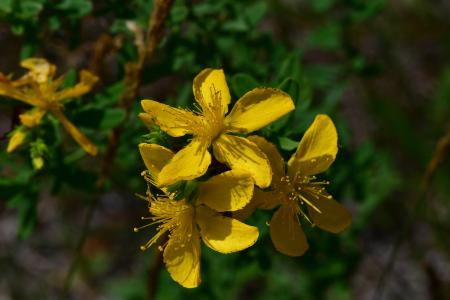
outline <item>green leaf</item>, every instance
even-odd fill
[[[295,79],[291,78],[287,78],[277,87],[280,89],[289,94],[295,103],[299,101],[300,87],[299,83]]]
[[[92,4],[90,0],[64,0],[58,4],[57,8],[64,11],[70,15],[68,16],[79,18],[88,14],[92,11]]]
[[[287,78],[291,78],[297,80],[301,78],[302,74],[301,57],[300,53],[295,52],[297,53],[292,53],[285,58],[282,63],[278,73],[276,82],[283,82]]]
[[[223,25],[223,29],[227,31],[234,32],[244,32],[249,30],[248,24],[247,24],[243,18],[239,18],[238,19],[226,21]]]
[[[124,110],[122,109],[117,108],[113,108],[111,109],[105,110],[99,125],[99,129],[102,130],[108,130],[114,128],[124,121],[126,114]]]
[[[369,19],[374,17],[384,10],[384,9],[386,5],[386,0],[373,0],[371,1],[367,1],[361,2],[363,3],[356,1],[355,0],[353,4],[355,9],[352,12],[351,17],[354,22],[363,22]]]
[[[238,73],[232,77],[231,84],[232,91],[239,97],[243,95],[247,92],[259,86],[260,86],[259,82],[250,75],[242,73]]]
[[[244,13],[246,18],[251,26],[254,26],[260,22],[266,14],[268,7],[267,3],[263,1],[259,1],[257,2],[246,6],[242,13]]]
[[[35,194],[30,192],[29,190],[26,190],[17,194],[12,198],[8,202],[8,208],[18,208],[18,236],[23,239],[29,236],[33,230],[36,223],[37,215],[37,210],[36,212],[37,204],[37,198]]]
[[[336,0],[315,0],[310,2],[311,6],[315,12],[322,13],[328,10],[335,4]]]
[[[19,17],[22,19],[26,19],[37,18],[37,17],[42,10],[43,8],[43,4],[38,1],[30,0],[23,0],[19,1],[19,10],[20,8]]]
[[[13,0],[0,0],[0,13],[3,13],[8,14],[12,12],[12,10]]]
[[[340,49],[342,46],[342,41],[341,37],[342,33],[342,29],[339,23],[330,23],[312,32],[307,41],[308,47],[313,48],[317,48],[327,50],[331,50]]]
[[[186,19],[189,13],[188,8],[184,5],[177,5],[173,7],[171,11],[171,18],[172,22],[176,23],[180,23]]]
[[[298,142],[286,137],[280,137],[278,138],[279,144],[281,149],[288,151],[291,151],[297,148],[298,144]]]

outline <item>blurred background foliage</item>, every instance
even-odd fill
[[[5,152],[8,134],[18,123],[18,116],[27,107],[4,96],[0,100],[0,270],[0,299],[143,299],[152,294],[161,299],[371,299],[395,242],[405,224],[410,229],[398,251],[393,268],[389,270],[384,286],[384,299],[448,299],[450,292],[449,160],[442,162],[419,209],[415,206],[426,167],[432,156],[436,142],[449,130],[450,103],[450,5],[448,1],[404,0],[343,0],[197,1],[175,0],[171,9],[163,39],[151,61],[145,65],[138,97],[129,114],[118,104],[124,89],[124,64],[138,59],[134,28],[146,28],[152,9],[152,0],[117,1],[63,0],[0,0],[0,70],[5,74],[23,74],[18,66],[21,59],[32,56],[44,57],[58,66],[60,74],[66,73],[64,85],[71,86],[76,82],[78,70],[84,67],[93,71],[102,79],[94,91],[67,105],[65,113],[104,153],[110,131],[119,126],[123,127],[115,157],[109,164],[110,171],[102,190],[95,189],[103,156],[89,157],[60,128],[56,119],[49,116],[31,134],[28,146],[12,154]],[[330,114],[337,126],[341,143],[337,161],[324,177],[331,180],[330,192],[353,212],[353,225],[345,233],[336,236],[313,228],[306,228],[311,249],[301,258],[285,257],[275,251],[268,235],[270,212],[258,211],[248,222],[260,227],[260,238],[254,247],[237,254],[221,255],[202,247],[202,286],[193,290],[183,289],[171,280],[166,270],[157,264],[158,251],[139,252],[139,245],[152,235],[152,231],[133,233],[132,229],[146,213],[147,205],[133,194],[145,192],[145,183],[139,174],[144,169],[137,148],[139,142],[153,138],[137,117],[141,109],[138,99],[151,98],[176,106],[192,106],[192,78],[205,67],[224,68],[234,101],[250,89],[259,86],[279,87],[290,94],[296,103],[296,111],[258,132],[278,145],[287,159],[317,113]],[[97,203],[70,290],[64,295],[63,286],[78,240],[83,234],[83,220],[93,200]],[[32,162],[35,157],[44,158],[44,168],[35,171]]]

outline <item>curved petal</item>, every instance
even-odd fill
[[[38,108],[34,108],[34,109],[29,110],[24,113],[20,114],[19,116],[21,123],[27,127],[31,128],[36,126],[39,125],[42,118],[45,115],[46,111]]]
[[[252,198],[254,186],[253,180],[250,174],[242,170],[231,170],[212,177],[205,182],[203,182],[199,185],[197,202],[200,204],[204,204],[215,210],[220,212],[229,211],[234,211],[242,208],[249,203],[251,198]]]
[[[70,122],[60,110],[52,110],[52,113],[56,116],[63,126],[76,142],[88,153],[93,156],[97,155],[98,150],[96,146],[72,123]]]
[[[228,217],[225,217],[217,213],[205,206],[198,206],[196,210],[196,221],[199,226],[202,239],[207,246],[216,251],[222,253],[230,253],[240,251],[253,245],[258,238],[259,232],[257,228],[243,223]]]
[[[333,162],[338,151],[337,142],[338,137],[336,129],[332,120],[326,115],[317,115],[314,121],[305,133],[299,144],[295,154],[290,159],[288,163],[288,173],[290,177],[294,177],[298,173],[304,176],[314,175],[326,171]]]
[[[80,82],[75,85],[74,87],[68,88],[54,94],[53,98],[57,101],[69,98],[73,98],[78,97],[87,93],[91,90],[99,78],[90,72],[86,70],[81,70],[80,75]]]
[[[228,131],[232,132],[247,133],[257,130],[269,124],[295,109],[294,103],[288,94],[280,90],[269,88],[257,88],[248,92],[237,101],[232,110],[225,118],[225,122]]]
[[[55,65],[51,64],[46,60],[42,58],[30,58],[23,60],[20,64],[22,67],[30,70],[29,74],[33,79],[35,81],[40,84],[47,83],[50,78],[52,78],[56,70]]]
[[[258,188],[254,188],[253,196],[251,200],[246,206],[239,210],[233,212],[232,217],[242,221],[247,219],[252,214],[253,214],[256,209],[265,209],[270,210],[281,204],[280,198],[281,194],[276,191],[269,191],[265,192]]]
[[[270,235],[275,248],[280,252],[286,255],[293,256],[302,256],[309,247],[304,233],[298,220],[298,217],[295,211],[291,208],[285,205],[283,205],[276,211],[271,220],[270,225]]]
[[[256,188],[254,192],[254,199],[257,200],[258,204],[258,208],[263,209],[270,210],[281,204],[282,204],[282,200],[283,194],[282,192],[278,190],[268,191],[264,191],[260,189]]]
[[[0,95],[10,97],[17,100],[21,101],[30,105],[37,105],[41,102],[39,100],[23,92],[18,88],[14,87],[11,82],[5,80],[5,82],[1,81],[0,82]]]
[[[191,112],[183,109],[176,108],[151,100],[142,100],[141,105],[146,113],[138,115],[148,127],[155,124],[170,135],[174,137],[179,137],[188,134],[195,134],[195,128],[199,127],[194,125],[197,124],[199,116],[197,116]]]
[[[228,110],[228,106],[231,100],[230,92],[228,88],[223,70],[219,69],[204,69],[194,78],[193,85],[193,89],[194,97],[201,107],[203,111],[219,111],[223,117]]]
[[[276,182],[280,181],[285,175],[285,164],[283,159],[281,155],[274,144],[271,143],[262,137],[254,135],[247,138],[257,145],[266,155],[270,163],[273,173],[272,182],[272,186]]]
[[[265,154],[252,142],[245,138],[223,134],[213,142],[213,147],[214,155],[218,161],[226,164],[233,169],[242,169],[250,173],[258,186],[264,188],[269,186],[271,182],[272,174],[269,162]]]
[[[160,172],[165,165],[173,158],[174,154],[171,150],[159,145],[155,144],[150,144],[142,143],[138,145],[140,153],[145,165],[152,175],[157,178]]]
[[[308,211],[309,215],[314,223],[320,228],[326,231],[333,233],[337,233],[341,232],[347,228],[351,223],[352,217],[349,211],[342,205],[335,200],[330,196],[319,194],[317,198],[311,197],[309,199],[312,203],[320,212],[320,213],[314,209],[308,206]]]
[[[194,138],[187,146],[175,154],[169,162],[164,166],[159,175],[157,182],[158,186],[166,186],[181,180],[190,180],[202,176],[206,171],[211,162],[211,156],[208,151],[208,141],[198,138]]]
[[[164,262],[173,280],[186,288],[195,288],[201,283],[200,270],[200,238],[197,230],[193,230],[192,235],[188,243],[183,246],[179,245],[176,240],[171,240],[169,237],[169,241],[164,251]]]
[[[12,135],[9,140],[8,144],[7,149],[6,151],[9,153],[13,152],[16,149],[21,145],[22,145],[25,140],[27,135],[23,128],[18,128],[16,129],[15,129]]]

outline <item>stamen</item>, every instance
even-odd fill
[[[300,194],[298,194],[299,198],[304,202],[306,203],[315,210],[319,213],[323,213],[314,205],[306,198],[304,196]]]
[[[159,240],[159,238],[167,232],[170,240],[171,240],[182,247],[189,241],[192,235],[192,229],[193,207],[185,202],[185,200],[177,201],[169,196],[157,197],[151,195],[148,197],[149,209],[153,216],[149,217],[141,217],[142,220],[152,220],[147,224],[133,229],[137,232],[146,227],[157,224],[157,232],[152,238],[148,240],[146,244],[140,247],[142,251],[146,250]],[[167,242],[157,248],[161,251],[167,243]]]

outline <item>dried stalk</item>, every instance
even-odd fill
[[[422,180],[423,188],[413,206],[413,209],[407,221],[401,230],[394,244],[393,250],[390,253],[386,264],[382,271],[376,288],[373,295],[373,300],[378,300],[382,299],[386,278],[390,271],[394,268],[395,262],[399,249],[405,238],[409,235],[413,222],[421,208],[428,193],[430,188],[433,176],[439,166],[443,161],[450,148],[450,129],[446,134],[439,139],[435,147],[433,155],[431,159],[428,163]]]
[[[117,147],[126,122],[130,114],[132,105],[137,97],[141,81],[141,76],[143,68],[146,62],[152,59],[159,44],[164,34],[164,25],[173,2],[172,0],[155,0],[154,7],[149,23],[144,42],[139,49],[138,47],[139,57],[137,62],[130,62],[125,65],[125,76],[124,83],[125,89],[121,97],[119,105],[126,111],[126,119],[117,127],[112,130],[109,135],[107,147],[103,159],[98,180],[96,186],[99,193],[103,190],[105,182],[109,176],[112,165],[113,167]],[[91,221],[97,206],[98,197],[94,197],[89,204],[81,235],[76,247],[75,252],[64,283],[64,294],[67,295],[80,258],[83,247],[89,233]],[[104,55],[108,52],[101,45],[94,51],[94,55]],[[93,61],[100,62],[100,57],[94,57]],[[99,66],[94,64],[93,68],[99,69]],[[157,274],[154,279],[150,278],[150,280],[157,281]],[[153,295],[148,296],[153,298]]]

